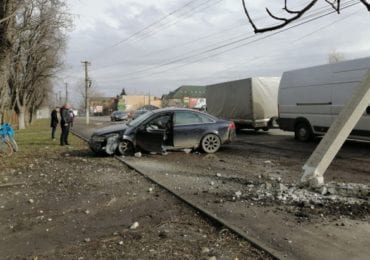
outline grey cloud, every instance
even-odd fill
[[[240,1],[226,1],[218,5],[186,19],[161,32],[144,39],[130,41],[113,48],[104,49],[126,38],[136,31],[157,20],[170,10],[175,9],[181,5],[176,1],[168,1],[172,6],[165,5],[158,7],[145,3],[135,1],[129,4],[122,2],[103,11],[105,15],[116,21],[118,27],[112,27],[102,18],[97,18],[92,26],[85,30],[72,33],[67,56],[67,63],[72,64],[81,72],[80,62],[83,58],[92,59],[91,75],[106,95],[115,95],[123,87],[138,91],[149,91],[153,94],[160,95],[183,84],[207,84],[250,76],[279,75],[285,70],[325,63],[330,50],[334,49],[344,53],[345,57],[349,59],[366,55],[366,47],[370,37],[370,16],[360,8],[352,8],[343,12],[340,16],[333,15],[286,32],[208,59],[194,63],[190,63],[200,57],[177,62],[170,66],[135,74],[137,78],[131,79],[125,74],[153,66],[185,56],[195,54],[200,50],[205,50],[252,34],[251,29],[244,15]],[[247,1],[251,5],[254,18],[263,17],[259,24],[271,23],[264,11],[267,1]],[[352,16],[341,22],[315,32],[324,25],[345,17],[356,10],[362,10],[357,14]],[[234,30],[227,30],[213,37],[197,41],[195,39],[217,32],[238,24],[242,26]],[[158,74],[154,72],[183,65],[187,65]],[[275,2],[272,10],[277,11],[281,6]],[[213,52],[205,53],[202,57],[214,54],[222,49]],[[256,35],[255,39],[266,35]],[[132,14],[133,9],[137,10]]]

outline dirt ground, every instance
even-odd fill
[[[189,154],[182,152],[170,152],[167,156],[144,154],[142,158],[125,157],[124,160],[165,186],[232,224],[278,253],[282,258],[295,259],[367,259],[369,254],[370,221],[369,193],[355,203],[350,198],[312,193],[307,194],[303,191],[295,188],[301,174],[303,165],[319,141],[308,143],[297,143],[291,135],[275,131],[270,133],[245,131],[238,135],[238,139],[233,144],[222,147],[216,154],[208,155],[196,152]],[[347,142],[325,174],[325,181],[370,184],[370,150],[367,143]],[[267,186],[279,185],[293,192],[289,201],[278,200],[276,195],[266,196],[275,191],[265,191]],[[279,183],[269,181],[269,175],[280,179]],[[91,128],[82,132],[92,132]]]
[[[175,259],[269,259],[264,253],[251,247],[249,243],[235,236],[227,230],[212,223],[208,223],[206,219],[171,195],[128,168],[113,158],[95,157],[87,148],[85,144],[75,138],[71,139],[72,146],[59,147],[57,143],[48,139],[48,131],[37,143],[18,142],[21,150],[10,159],[1,161],[0,178],[0,259]],[[30,153],[21,152],[27,146]]]

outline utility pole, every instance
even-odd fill
[[[65,89],[66,93],[64,94],[66,94],[65,103],[67,104],[69,100],[68,99],[68,83],[65,83]]]
[[[301,179],[301,183],[316,187],[324,184],[324,174],[327,169],[349,135],[364,113],[364,112],[369,105],[370,95],[370,69],[364,78],[352,95],[332,124],[327,132],[303,167],[303,175]]]
[[[85,72],[85,106],[86,120],[86,124],[89,124],[89,104],[88,93],[88,89],[91,84],[91,82],[88,77],[88,66],[92,64],[91,63],[87,61],[83,61],[82,63],[84,64]]]
[[[58,94],[59,92],[59,105],[62,106],[62,102],[61,91],[59,90]]]

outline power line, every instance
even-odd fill
[[[150,31],[147,33],[134,39],[132,43],[145,39],[160,32],[177,24],[183,20],[190,17],[190,16],[194,16],[195,14],[203,11],[224,1],[225,0],[214,0],[215,2],[208,4],[209,0],[195,7],[188,10],[183,14],[173,21],[165,24],[162,25],[164,26],[158,27],[156,31],[154,27],[154,30]],[[206,5],[202,8],[199,8],[203,6],[204,5]]]
[[[223,30],[207,35],[200,37],[184,43],[182,44],[176,44],[175,46],[158,50],[153,53],[146,54],[140,57],[144,57],[157,55],[164,52],[168,52],[170,50],[189,45],[203,40],[209,38],[213,37],[215,35],[223,34],[245,26],[245,22],[244,21],[241,23],[236,23],[231,26],[226,28]],[[90,71],[95,71],[115,66],[123,64],[127,63],[125,62],[127,61],[122,61],[116,63],[99,67],[95,68]],[[214,46],[218,46],[218,44],[229,41],[230,40],[236,39],[242,35],[246,35],[245,34],[244,30],[243,32],[231,38],[227,39],[224,40],[220,42],[209,46],[209,47]],[[261,20],[267,19],[269,17],[263,16],[262,18],[262,16],[255,19],[256,21]],[[283,13],[284,11],[282,10],[278,13]]]
[[[107,50],[110,49],[114,48],[122,44],[127,42],[137,36],[141,34],[151,28],[159,24],[163,21],[167,19],[177,13],[191,5],[195,2],[200,1],[198,0],[192,0],[190,1],[178,8],[156,21],[133,33],[124,39],[121,40],[107,47],[101,51],[97,54],[96,54],[94,59],[98,58],[96,57],[98,56]],[[204,2],[208,2],[212,0],[207,0]]]
[[[236,46],[208,56],[200,58],[194,61],[184,64],[166,69],[159,72],[154,72],[147,75],[151,75],[165,72],[171,70],[186,66],[202,60],[217,56],[222,54],[251,44],[271,37],[286,31],[319,19],[326,16],[336,12],[330,8],[330,12],[318,16],[316,16],[324,11],[316,12],[315,16],[311,15],[314,18],[306,19],[302,22],[269,34],[247,42],[248,43],[243,43]],[[163,67],[167,66],[202,55],[237,44],[238,43],[255,38],[257,36],[253,35],[251,36],[245,37],[232,42],[227,43],[217,47],[206,50],[196,54],[183,57],[167,62],[142,70],[136,71],[123,75],[125,79],[125,77],[130,75],[153,70]],[[346,3],[348,4],[341,9],[343,10],[358,4],[360,3],[354,3],[357,2],[353,0]],[[125,80],[138,79],[138,75],[133,77],[130,77]]]
[[[312,35],[329,27],[340,22],[342,22],[347,19],[358,13],[358,11],[357,11],[348,15],[343,18],[338,19],[315,30],[309,33],[308,33],[301,37],[297,39],[292,42],[293,45],[302,40]],[[221,71],[218,71],[210,75],[213,75],[217,73],[230,71],[231,70],[246,63],[247,62],[249,63],[260,59],[263,58],[267,58],[265,55],[263,56],[257,56],[239,63],[225,69]],[[281,57],[281,53],[280,50],[278,55],[270,56],[268,56],[268,58],[272,58],[272,57],[276,58],[277,57]],[[279,51],[275,51],[272,53],[276,53]],[[286,56],[286,54],[282,54],[284,55],[285,58]]]
[[[206,50],[203,49],[199,51],[196,54],[191,54],[187,56],[182,56],[160,64],[152,67],[139,70],[123,75],[124,76],[128,76],[139,73],[153,70],[179,62],[187,60],[194,57],[218,50],[244,41],[258,37],[260,36],[255,34],[250,34],[249,36],[243,37],[236,40],[230,41],[226,43],[220,45],[218,44],[214,47],[206,49]],[[268,34],[275,35],[287,29],[283,30],[282,30]],[[261,36],[260,38],[264,39],[268,36],[264,35],[266,36]],[[330,10],[332,9],[330,8],[326,8]],[[192,53],[195,51],[193,49]],[[328,13],[331,14],[332,12]]]

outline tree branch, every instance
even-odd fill
[[[365,0],[360,0],[365,6],[366,7],[369,12],[370,10],[370,3],[369,3]]]
[[[335,0],[332,2],[328,0],[325,0],[325,2],[329,4],[338,14],[340,13],[340,9],[341,1],[339,0]]]
[[[294,11],[289,9],[287,5],[287,0],[284,1],[284,6],[283,10],[284,10],[288,13],[293,14],[297,14],[301,11]]]
[[[318,1],[319,0],[313,0],[302,9],[302,10],[298,11],[294,11],[290,10],[287,6],[287,0],[285,0],[285,5],[283,9],[289,13],[295,15],[289,18],[281,18],[274,15],[266,8],[266,10],[269,16],[276,20],[282,21],[283,22],[277,25],[263,28],[258,28],[252,20],[246,7],[245,0],[242,0],[244,11],[247,17],[249,22],[253,28],[255,33],[260,33],[274,30],[279,29],[284,27],[288,24],[298,19],[315,5]]]

